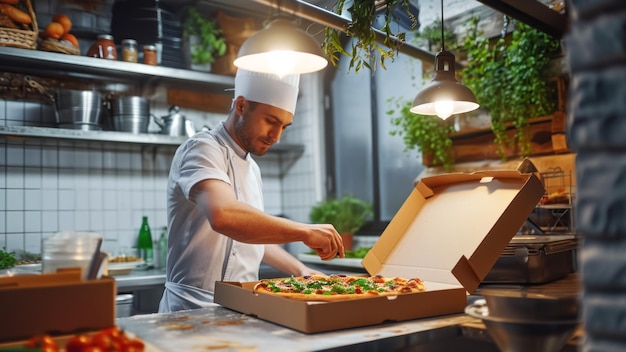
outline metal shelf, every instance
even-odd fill
[[[111,143],[126,143],[142,145],[167,146],[177,146],[184,142],[187,138],[186,136],[171,136],[152,133],[144,134],[134,134],[125,132],[107,131],[88,131],[69,129],[27,126],[0,126],[0,136],[25,138],[44,139],[58,139],[69,140],[92,141]],[[304,146],[300,144],[279,143],[271,147],[266,156],[258,157],[257,158],[268,161],[273,160],[280,160],[281,164],[281,173],[290,167],[296,159],[302,155],[304,151]]]
[[[101,59],[34,50],[6,47],[0,47],[0,70],[25,74],[46,76],[90,79],[104,83],[126,83],[134,85],[165,85],[169,88],[174,88],[226,94],[224,90],[234,88],[234,77],[181,69]],[[0,136],[24,138],[73,140],[160,146],[178,146],[188,138],[156,134],[134,134],[125,132],[105,131],[87,131],[46,127],[24,126],[0,126]],[[304,145],[280,143],[271,148],[266,156],[259,158],[269,161],[279,161],[281,175],[303,154]]]
[[[17,73],[46,76],[91,79],[107,83],[125,83],[149,85],[155,85],[164,84],[169,87],[224,94],[225,89],[230,89],[234,87],[234,77],[181,69],[172,68],[161,66],[152,66],[139,63],[133,63],[49,52],[7,47],[0,47],[0,69]]]
[[[282,178],[303,154],[305,149],[304,145],[298,144],[281,143],[273,145],[265,155],[261,156],[254,156],[255,159],[263,171],[263,176],[277,177]]]
[[[182,143],[188,137],[178,137],[156,134],[135,134],[123,132],[107,131],[88,131],[69,129],[42,127],[20,126],[0,126],[0,136],[32,138],[47,138],[73,140],[92,141],[120,143],[126,143],[156,145],[165,145],[176,146]]]

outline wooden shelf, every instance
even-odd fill
[[[530,119],[529,136],[531,143],[530,155],[535,156],[572,152],[566,144],[565,131],[565,114],[562,112],[557,112],[552,115]],[[495,137],[490,127],[480,129],[471,129],[453,133],[450,136],[453,142],[453,152],[455,163],[491,160],[498,160],[502,158],[497,152],[498,147],[494,142]],[[516,145],[505,149],[505,154],[508,160],[521,156],[521,152]],[[512,125],[509,125],[506,133],[509,138],[513,138],[516,131]],[[424,165],[428,166],[432,166],[432,159],[425,156],[423,160]]]

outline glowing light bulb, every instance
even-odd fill
[[[437,115],[439,117],[443,119],[447,119],[452,113],[454,108],[454,104],[452,101],[448,100],[443,100],[445,101],[439,101],[435,102],[435,106],[434,108]]]
[[[272,73],[276,74],[280,79],[292,72],[296,65],[296,54],[292,51],[284,50],[270,51],[266,56],[266,62]]]

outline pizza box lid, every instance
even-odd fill
[[[456,286],[462,285],[468,293],[474,292],[545,193],[542,183],[534,173],[522,173],[516,170],[498,170],[467,173],[452,173],[423,178],[418,181],[408,197],[362,262],[369,275],[412,277],[422,278],[428,287],[433,287],[431,283]]]

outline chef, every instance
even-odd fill
[[[197,133],[178,148],[172,160],[167,189],[168,225],[169,231],[165,289],[158,312],[165,312],[198,308],[212,304],[215,281],[257,281],[261,261],[284,273],[297,276],[320,273],[306,266],[283,249],[279,244],[301,241],[312,249],[324,260],[344,255],[344,247],[340,236],[331,224],[306,224],[263,213],[262,181],[259,168],[251,155],[264,155],[274,143],[278,142],[284,130],[293,123],[299,84],[299,75],[289,75],[282,78],[272,74],[259,73],[238,69],[235,79],[234,98],[229,116],[212,130]]]

